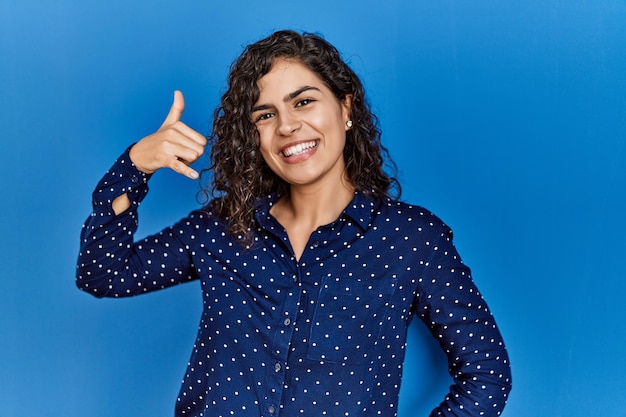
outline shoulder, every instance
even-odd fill
[[[441,218],[425,207],[407,202],[394,200],[388,198],[383,200],[379,206],[378,215],[384,217],[386,221],[395,221],[418,224],[424,226],[439,228],[448,228]]]
[[[227,229],[226,221],[216,213],[211,204],[194,210],[171,226],[174,232],[180,234],[187,234],[194,231],[212,234],[223,235]]]

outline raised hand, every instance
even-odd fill
[[[175,91],[173,103],[167,116],[159,129],[153,134],[145,137],[135,144],[130,151],[130,158],[137,168],[146,173],[152,173],[161,168],[168,167],[175,171],[192,179],[198,178],[199,173],[188,166],[202,155],[207,141],[205,137],[196,131],[190,128],[180,121],[184,108],[184,97],[180,91]],[[112,208],[116,215],[125,211],[132,205],[126,193],[116,198],[112,203]]]
[[[205,137],[180,121],[184,108],[184,97],[180,91],[175,91],[173,103],[167,116],[159,129],[154,133],[143,138],[130,149],[130,158],[137,168],[146,173],[152,173],[161,168],[167,167],[181,174],[193,179],[197,179],[200,174],[189,166],[202,155],[207,141]]]

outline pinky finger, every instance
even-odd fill
[[[199,175],[197,171],[187,165],[182,161],[178,159],[178,160],[174,161],[171,167],[174,171],[191,179],[195,179],[199,178]]]

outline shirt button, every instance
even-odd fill
[[[314,241],[312,245],[315,249],[316,248],[320,246],[320,242],[318,241]]]
[[[269,405],[267,409],[270,414],[274,414],[276,410],[276,409],[273,405]]]
[[[288,326],[292,323],[291,322],[290,318],[285,318],[284,321],[284,325],[286,326]]]
[[[276,372],[280,372],[282,368],[282,365],[281,364],[277,362],[275,365],[275,370]]]
[[[136,175],[133,175],[131,179],[131,181],[133,184],[137,184],[141,181],[140,180]]]

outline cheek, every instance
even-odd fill
[[[333,140],[333,144],[341,147],[345,144],[346,136],[346,131],[344,122],[339,118],[334,118],[326,121],[325,130]]]
[[[320,115],[316,118],[315,122],[320,129],[321,130],[331,133],[334,135],[339,135],[345,133],[345,124],[341,110],[338,108]]]

